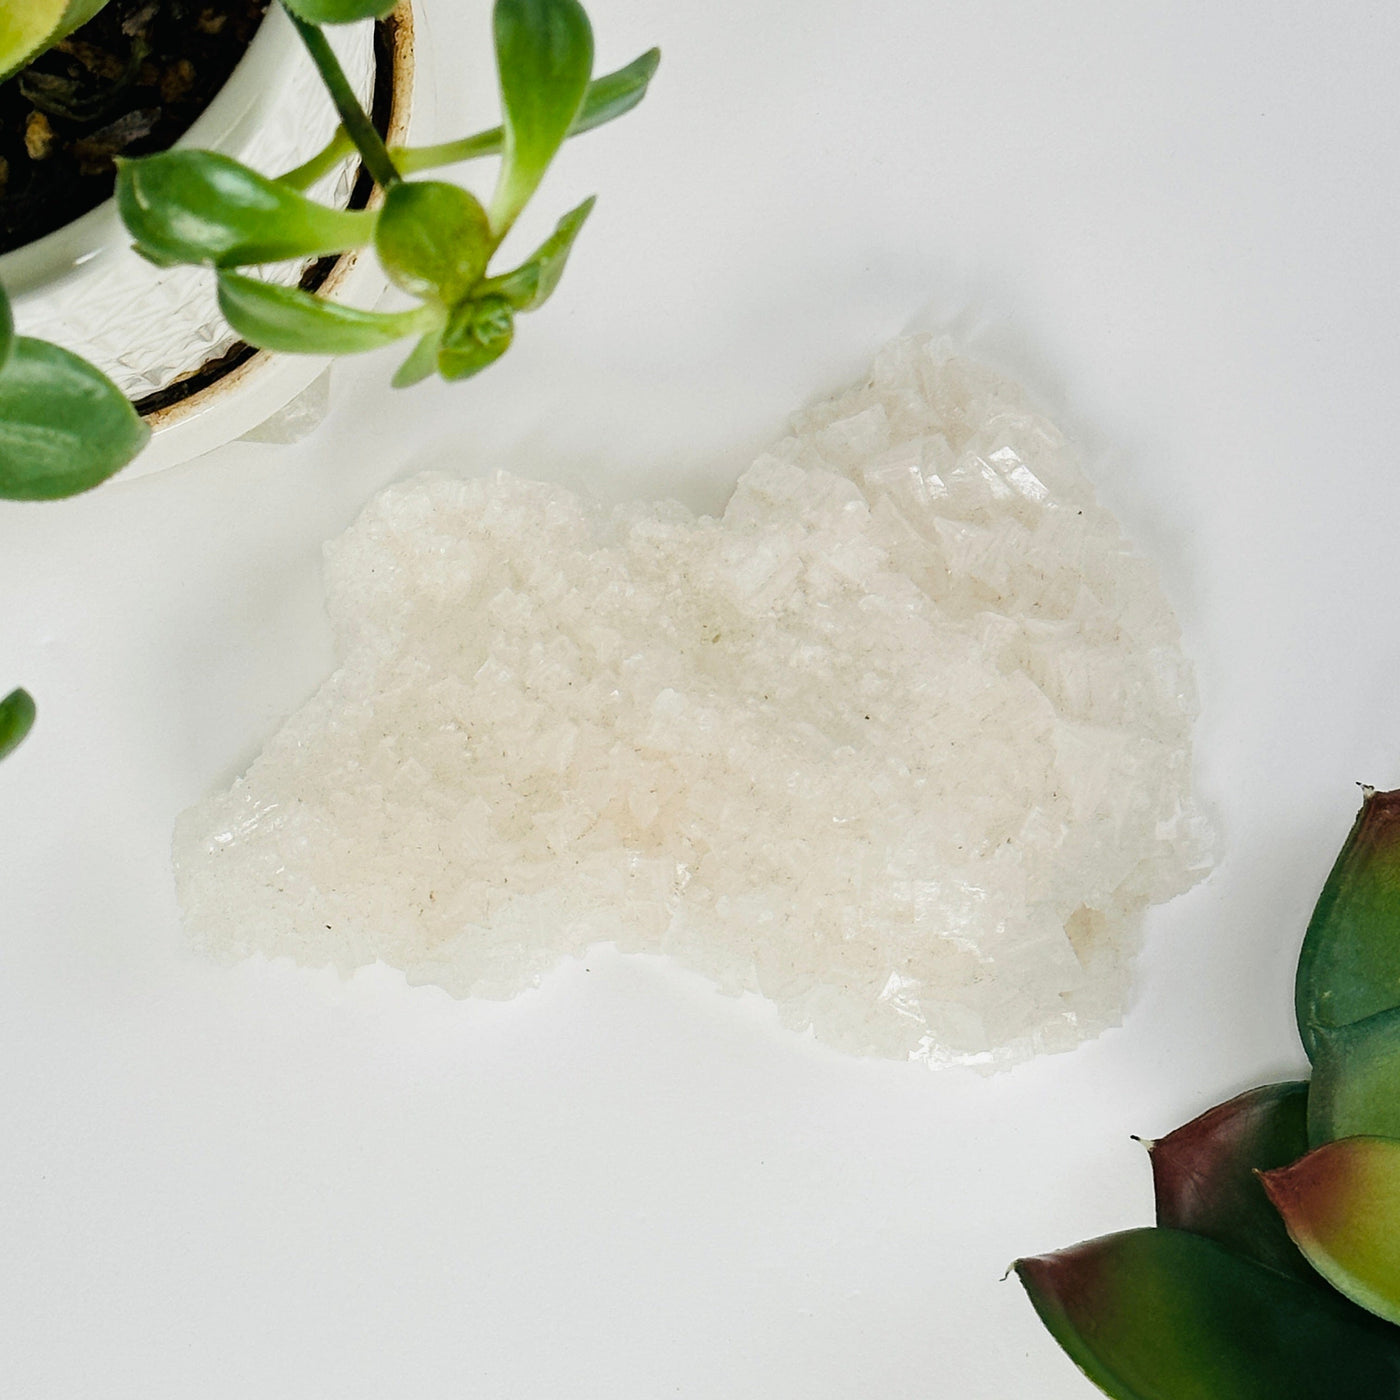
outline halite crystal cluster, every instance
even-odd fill
[[[458,995],[511,996],[592,943],[670,954],[730,992],[754,990],[775,1002],[785,1023],[853,1052],[989,1065],[1072,1045],[1120,1017],[1134,930],[1144,907],[1189,887],[1208,866],[1210,835],[1189,794],[1193,687],[1172,616],[1149,570],[1093,495],[1066,442],[1009,381],[928,341],[901,340],[882,352],[865,384],[799,415],[791,435],[744,473],[721,520],[652,502],[606,510],[556,487],[500,475],[488,481],[425,475],[384,492],[327,552],[327,596],[343,664],[239,780],[180,819],[176,870],[188,926],[199,943],[228,956],[258,951],[348,970],[379,959]]]

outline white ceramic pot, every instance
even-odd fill
[[[214,276],[201,267],[156,268],[134,253],[112,199],[58,231],[0,258],[0,282],[11,292],[18,330],[68,347],[98,365],[134,401],[154,431],[152,443],[124,475],[142,474],[184,461],[249,431],[283,408],[326,368],[324,358],[270,355],[244,347],[218,312]],[[177,144],[225,153],[274,176],[299,165],[325,146],[337,126],[337,116],[313,65],[281,7],[274,4],[238,66],[209,106]],[[405,139],[412,93],[414,31],[407,3],[378,30],[370,22],[326,31],[362,103],[388,109],[391,142]],[[349,254],[335,261],[317,285],[327,295],[373,305],[384,285],[374,260]],[[354,195],[358,162],[346,162],[307,191],[313,197],[345,208]],[[282,267],[266,272],[280,282],[296,282],[304,268]]]

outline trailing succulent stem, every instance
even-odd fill
[[[264,349],[326,355],[354,354],[408,338],[415,346],[393,380],[401,388],[436,373],[446,381],[470,377],[501,356],[513,340],[515,316],[539,308],[553,292],[593,200],[573,209],[526,261],[504,272],[490,271],[494,256],[566,139],[622,115],[641,101],[660,58],[654,49],[614,73],[592,80],[592,29],[579,0],[495,0],[493,24],[503,123],[489,131],[432,147],[388,149],[351,90],[318,24],[332,11],[360,17],[376,8],[364,0],[284,0],[337,108],[342,123],[325,150],[275,181],[208,152],[171,152],[122,164],[118,181],[119,206],[140,252],[156,262],[203,264],[218,274],[221,310],[243,339]],[[255,265],[313,257],[371,245],[392,284],[418,304],[407,311],[358,310],[252,275]],[[354,152],[382,192],[377,208],[356,213],[329,210],[306,197],[303,190]],[[501,156],[499,179],[487,205],[457,184],[408,177],[488,153]]]
[[[656,50],[594,80],[592,29],[579,0],[495,0],[493,26],[503,121],[494,129],[430,147],[390,150],[355,95],[321,27],[376,18],[393,8],[392,0],[280,0],[314,63],[339,116],[340,126],[326,149],[278,179],[267,177],[222,154],[183,148],[118,163],[117,205],[138,252],[156,265],[196,264],[213,270],[224,315],[244,341],[263,349],[328,356],[358,353],[406,340],[414,346],[392,382],[401,388],[435,374],[448,381],[470,377],[498,359],[513,341],[516,316],[541,307],[557,286],[576,238],[593,206],[591,198],[559,219],[556,229],[522,264],[497,272],[489,264],[566,139],[619,117],[641,102],[660,59]],[[16,335],[0,288],[0,498],[49,499],[84,491],[117,472],[140,452],[148,432],[117,387],[92,366],[60,348]],[[318,257],[373,247],[390,281],[414,305],[389,311],[351,307],[262,276],[260,268],[281,262],[297,269]],[[102,0],[29,0],[0,12],[0,65],[24,63],[101,8]],[[305,195],[318,179],[357,156],[381,193],[377,207],[354,211],[326,207]],[[484,155],[501,156],[499,179],[487,205],[456,184],[409,177]]]
[[[294,12],[289,12],[290,18],[314,63],[341,119],[341,128],[359,153],[367,171],[380,187],[386,189],[399,182],[401,178],[378,131],[356,97],[339,61],[321,29],[301,18]]]
[[[1157,1228],[1127,1232],[1017,1263],[1016,1270],[1050,1332],[1090,1379],[1115,1400],[1390,1400],[1400,1395],[1400,793],[1366,792],[1360,815],[1329,877],[1308,928],[1299,962],[1296,1003],[1300,1036],[1314,1066],[1311,1081],[1266,1086],[1231,1099],[1151,1145]]]

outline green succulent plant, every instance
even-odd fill
[[[540,308],[556,289],[577,236],[595,204],[592,197],[560,217],[553,233],[522,263],[492,272],[492,259],[566,140],[621,116],[641,102],[660,59],[655,48],[613,73],[593,78],[593,29],[579,0],[496,0],[492,14],[503,123],[497,127],[436,146],[390,150],[357,100],[321,27],[383,17],[395,0],[280,0],[335,104],[342,124],[323,152],[279,178],[269,178],[224,155],[184,148],[118,163],[117,204],[137,251],[157,265],[203,264],[217,277],[220,309],[248,344],[279,352],[340,356],[410,340],[413,346],[392,382],[401,389],[435,374],[448,381],[470,378],[502,356],[514,339],[516,317]],[[93,366],[61,347],[16,335],[9,303],[0,287],[0,499],[47,500],[73,495],[105,481],[139,455],[149,431],[118,387]],[[372,247],[390,281],[416,303],[403,311],[362,309],[259,279],[252,268]],[[25,0],[24,6],[0,5],[0,68],[18,69],[97,12],[106,0]],[[325,207],[302,192],[322,174],[356,154],[383,196],[375,208],[351,211]],[[496,185],[487,204],[456,183],[411,176],[494,154],[501,157]]]
[[[1400,833],[1400,792],[1366,792],[1360,814],[1325,885],[1304,938],[1297,971],[1295,1003],[1299,1033],[1314,1070],[1310,1080],[1266,1086],[1232,1098],[1150,1146],[1157,1226],[1115,1234],[1047,1255],[1021,1259],[1013,1266],[1045,1326],[1086,1375],[1115,1400],[1393,1400],[1400,1395]]]
[[[296,0],[288,8],[343,117],[341,129],[324,152],[280,180],[270,180],[228,158],[204,152],[173,151],[119,164],[118,205],[138,251],[154,262],[204,264],[218,275],[220,308],[235,330],[252,345],[283,352],[346,355],[409,339],[415,344],[393,381],[403,388],[435,373],[450,381],[474,376],[502,355],[513,340],[515,317],[541,307],[559,282],[571,249],[595,202],[591,198],[561,217],[552,235],[520,265],[494,274],[489,264],[566,139],[622,115],[642,99],[660,57],[654,49],[621,70],[594,81],[592,28],[578,0],[497,0],[494,10],[495,51],[504,122],[496,129],[430,148],[389,151],[360,108],[319,28],[302,15],[360,17],[384,6]],[[299,289],[271,284],[239,270],[274,261],[309,258],[371,246],[392,283],[417,302],[410,309],[384,312],[348,307]],[[380,208],[354,212],[330,210],[306,198],[299,190],[353,148],[384,193]],[[502,156],[495,189],[486,205],[456,183],[407,178],[414,173],[491,154]]]

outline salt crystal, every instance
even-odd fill
[[[674,956],[730,993],[756,991],[776,1002],[784,1023],[852,1052],[991,1067],[1077,1043],[1120,1018],[1142,910],[1190,886],[1208,867],[1213,841],[1189,790],[1192,675],[1152,572],[1097,504],[1068,443],[1011,382],[924,339],[888,346],[865,384],[802,411],[791,434],[743,475],[722,519],[694,518],[676,504],[633,503],[610,511],[542,482],[425,475],[384,492],[327,552],[328,602],[342,665],[236,783],[181,816],[174,855],[187,928],[199,944],[225,957],[258,951],[349,970],[380,959],[459,995],[509,996],[596,941]]]

